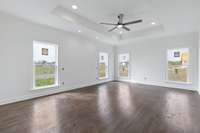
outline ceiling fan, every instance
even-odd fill
[[[103,22],[99,24],[110,25],[116,26],[115,27],[107,31],[109,32],[113,31],[118,28],[122,28],[126,30],[126,31],[130,31],[131,30],[127,27],[125,26],[138,23],[140,23],[144,20],[139,19],[141,20],[137,20],[129,22],[123,23],[123,20],[124,14],[119,14],[118,17],[119,20],[117,24],[109,23],[105,23]]]

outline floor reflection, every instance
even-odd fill
[[[0,107],[0,132],[5,133],[199,133],[200,129],[199,125],[200,119],[199,111],[200,111],[200,96],[194,92],[164,88],[162,87],[149,86],[139,85],[135,86],[122,82],[112,82],[110,83],[104,84],[64,93],[50,96],[13,104]]]
[[[38,132],[37,130],[38,128],[40,132],[53,132],[51,131],[55,132],[59,132],[59,123],[56,104],[56,100],[53,98],[50,99],[41,101],[35,101],[33,106],[32,113],[31,130],[32,133],[34,133]]]
[[[166,99],[165,110],[163,114],[165,115],[165,120],[170,127],[174,127],[174,129],[176,129],[183,130],[184,128],[187,129],[187,127],[191,127],[191,116],[190,108],[191,108],[188,95],[182,94],[184,93],[169,92],[167,93],[166,94]]]
[[[122,112],[124,116],[129,117],[134,113],[134,104],[132,98],[133,95],[131,95],[131,91],[129,87],[130,86],[128,86],[124,84],[120,84],[118,90],[118,98],[117,96],[118,100],[118,103],[120,111]]]
[[[100,116],[105,123],[108,124],[111,119],[110,119],[112,116],[111,107],[111,103],[110,103],[111,101],[109,95],[109,88],[108,90],[106,86],[100,86],[98,89],[98,104],[97,102],[98,106],[97,105]]]

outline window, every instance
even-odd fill
[[[187,48],[181,48],[183,49],[178,49],[168,50],[167,54],[168,62],[168,80],[170,81],[181,82],[185,82],[187,83],[189,78],[188,77],[188,73],[189,57],[189,49]]]
[[[53,86],[58,85],[58,49],[57,45],[53,44],[46,43],[35,41],[33,43],[33,51],[34,75],[34,81],[33,79],[34,87],[35,89],[44,88]]]
[[[129,54],[127,53],[125,54],[120,54],[118,58],[119,58],[119,69],[118,67],[119,71],[119,76],[122,77],[128,77],[129,75]]]
[[[98,75],[99,79],[104,79],[108,78],[108,74],[109,76],[108,71],[108,66],[109,68],[108,63],[109,65],[108,59],[108,55],[109,54],[100,52],[99,55],[98,70]]]

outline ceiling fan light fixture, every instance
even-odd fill
[[[121,28],[123,27],[123,25],[119,25],[116,27]]]
[[[76,5],[72,5],[72,9],[77,10],[78,8],[78,6]]]
[[[151,22],[151,25],[155,25],[156,23],[155,22]]]
[[[123,34],[123,31],[118,32],[121,34]]]

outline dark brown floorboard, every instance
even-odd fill
[[[120,82],[110,82],[110,83],[89,87],[78,90],[40,98],[8,105],[0,106],[0,133],[200,133],[200,97],[197,93],[190,91],[180,90],[160,87],[150,86]]]

